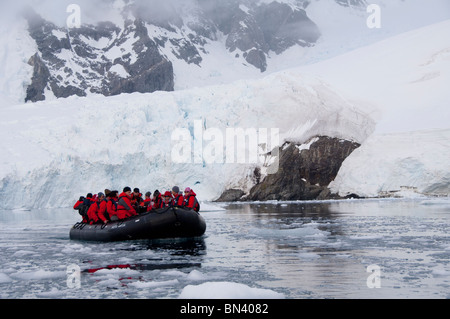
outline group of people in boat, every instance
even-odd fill
[[[188,187],[184,190],[184,195],[180,191],[179,186],[174,186],[171,191],[167,191],[162,195],[157,189],[152,196],[151,192],[146,192],[144,199],[138,187],[131,191],[131,187],[124,187],[122,194],[117,191],[111,191],[107,189],[103,192],[94,195],[90,192],[86,197],[81,196],[75,204],[73,208],[79,212],[83,219],[82,223],[93,224],[106,224],[111,221],[123,220],[137,215],[154,211],[161,209],[175,207],[187,209],[191,209],[197,212],[200,210],[200,205],[193,190]]]

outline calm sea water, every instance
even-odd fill
[[[31,211],[0,211],[0,298],[178,298],[185,287],[214,282],[240,283],[252,288],[267,289],[283,294],[287,299],[321,298],[450,298],[450,199],[395,200],[386,200],[268,203],[205,205],[207,211],[203,212],[208,228],[204,237],[190,240],[138,241],[100,244],[68,240],[70,227],[80,218],[72,209]],[[67,270],[74,266],[80,268],[79,288],[72,286]]]

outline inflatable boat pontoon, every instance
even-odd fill
[[[106,242],[147,239],[181,238],[198,237],[202,236],[206,230],[206,224],[204,218],[198,213],[194,211],[181,208],[165,208],[136,216],[123,220],[111,222],[107,224],[96,224],[92,225],[80,222],[74,225],[70,231],[70,240]]]

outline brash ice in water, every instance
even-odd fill
[[[0,298],[148,298],[280,298],[293,299],[316,298],[449,298],[450,284],[450,199],[423,198],[414,200],[360,200],[317,202],[278,202],[243,204],[205,204],[202,214],[208,225],[207,233],[201,238],[178,240],[151,240],[110,243],[89,243],[69,240],[69,228],[80,218],[73,210],[11,211],[0,211]]]

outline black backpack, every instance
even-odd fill
[[[194,196],[194,205],[193,210],[197,212],[201,211],[200,210],[200,204],[196,197]],[[192,196],[193,196],[193,195],[189,195]]]
[[[106,201],[112,202],[113,206],[114,204],[113,209],[115,211],[117,211],[118,202],[111,198],[108,200]]]
[[[195,196],[195,200],[194,209],[197,213],[198,212],[200,211],[200,204],[196,197]]]
[[[200,210],[200,204],[197,199],[194,195],[188,195],[188,196],[185,200],[185,206],[187,205],[191,196],[194,196],[194,207],[192,209],[197,212],[201,211]]]
[[[93,202],[89,199],[85,199],[82,204],[78,207],[79,211],[79,214],[83,217],[87,217],[87,213],[90,207]]]

